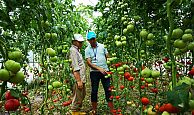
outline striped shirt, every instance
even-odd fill
[[[73,73],[75,71],[79,71],[80,75],[80,77],[83,83],[87,82],[86,81],[86,70],[85,72],[86,69],[84,61],[81,53],[80,52],[80,51],[77,46],[73,45],[72,45],[70,49],[70,58],[72,61],[71,66],[73,70]]]

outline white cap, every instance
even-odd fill
[[[80,34],[74,34],[74,38],[73,36],[72,40],[76,40],[80,42],[84,41],[84,39],[82,35]]]

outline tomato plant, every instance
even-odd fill
[[[105,77],[111,80],[109,90],[111,93],[110,99],[114,102],[114,114],[152,114],[167,114],[172,113],[185,114],[192,113],[193,105],[193,79],[194,71],[193,67],[194,61],[193,54],[194,56],[193,26],[194,22],[193,11],[193,1],[183,0],[153,0],[139,1],[133,0],[129,1],[123,0],[111,2],[110,0],[100,1],[95,5],[76,5],[73,0],[53,1],[55,0],[41,1],[36,0],[32,1],[19,0],[17,1],[9,1],[4,0],[0,2],[0,56],[1,60],[0,79],[0,107],[3,112],[8,111],[18,114],[24,114],[29,112],[31,114],[50,114],[57,113],[64,114],[68,112],[72,101],[71,97],[72,93],[71,89],[74,82],[70,74],[72,70],[70,66],[71,61],[68,57],[72,38],[74,33],[79,33],[84,35],[91,30],[97,32],[97,41],[104,44],[108,51],[110,56],[107,61],[110,70]],[[106,102],[101,92],[99,95],[99,112],[103,114],[108,110],[105,106]],[[84,57],[84,48],[89,44],[85,42],[81,51]],[[84,101],[83,106],[88,109],[89,102]],[[97,12],[102,16],[93,16]],[[87,92],[86,100],[88,100],[89,93]],[[99,91],[104,88],[99,87]],[[89,75],[88,70],[86,76]]]

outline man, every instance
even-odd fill
[[[97,98],[99,83],[101,79],[101,81],[105,92],[106,98],[107,103],[108,101],[108,106],[109,106],[111,113],[113,109],[113,105],[112,100],[110,100],[111,93],[109,89],[110,83],[110,78],[105,78],[106,72],[109,71],[108,66],[106,62],[107,61],[108,53],[107,49],[105,48],[103,44],[98,43],[96,40],[96,35],[94,32],[90,31],[89,33],[88,31],[87,38],[88,42],[90,43],[85,50],[85,56],[88,66],[89,64],[90,70],[90,76],[92,89],[91,94],[91,102],[93,111],[92,111],[94,115],[96,114],[97,106]]]
[[[81,53],[80,52],[81,47],[82,49],[82,44],[84,41],[82,35],[78,34],[74,34],[74,36],[72,40],[72,45],[70,49],[70,58],[72,61],[71,65],[72,69],[72,73],[75,79],[75,83],[73,89],[73,96],[71,109],[72,111],[72,115],[86,114],[84,113],[86,112],[80,112],[80,110],[82,106],[82,102],[84,99],[86,94],[85,85],[86,81],[85,72],[85,64]]]

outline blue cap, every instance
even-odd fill
[[[96,36],[95,32],[91,31],[87,33],[87,40],[90,40],[92,38],[96,38]]]

